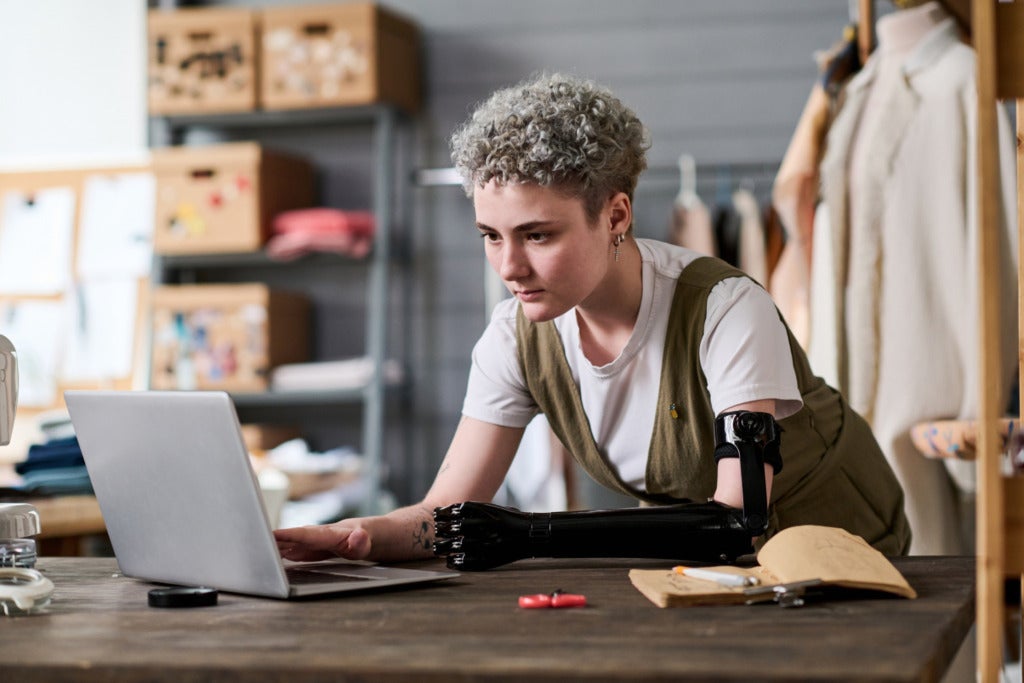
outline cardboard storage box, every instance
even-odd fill
[[[262,14],[261,65],[261,103],[265,109],[287,109],[311,107],[365,105],[383,102],[394,104],[413,113],[420,107],[419,30],[411,21],[375,4],[361,2],[292,7],[266,8]]]
[[[309,340],[309,303],[303,296],[271,290],[262,284],[160,286],[153,293],[151,383],[152,389],[221,390],[240,392],[258,392],[267,390],[269,372],[276,365],[307,360]]]
[[[269,238],[273,216],[283,211],[311,206],[314,198],[314,180],[311,166],[301,159],[262,149],[257,143],[243,142],[201,147],[171,147],[155,149],[152,154],[153,169],[157,179],[157,192],[154,248],[157,253],[167,254],[258,251]]]
[[[274,424],[241,424],[240,428],[245,446],[253,454],[260,455],[289,440],[301,438],[302,434],[300,430],[294,426]]]
[[[257,80],[258,57],[257,18],[253,10],[196,8],[173,10],[149,10],[148,17],[148,102],[150,115],[210,113],[248,111],[256,108],[259,90]]]

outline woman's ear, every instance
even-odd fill
[[[608,213],[611,232],[616,235],[620,234],[625,235],[629,230],[632,225],[632,215],[631,202],[627,194],[623,192],[618,192],[609,198],[607,206]]]

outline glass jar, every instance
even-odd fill
[[[35,567],[37,554],[34,537],[40,532],[40,522],[38,512],[34,506],[24,503],[0,503],[0,568],[24,568],[31,569]]]

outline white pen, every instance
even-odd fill
[[[761,582],[755,577],[724,572],[709,569],[680,566],[675,566],[673,571],[694,578],[711,581],[723,586],[734,587],[745,587],[757,585]]]

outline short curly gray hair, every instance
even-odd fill
[[[482,187],[493,179],[500,184],[536,183],[582,199],[588,219],[595,220],[605,201],[616,192],[624,192],[632,199],[639,176],[647,166],[646,151],[650,145],[647,131],[635,114],[607,89],[587,80],[561,74],[544,74],[514,86],[499,90],[476,108],[471,117],[454,132],[451,139],[452,160],[462,179],[467,196],[472,196],[475,187]]]

